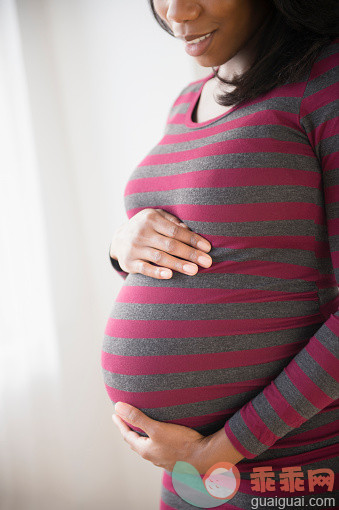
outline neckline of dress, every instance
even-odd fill
[[[201,82],[199,89],[195,92],[193,97],[187,110],[185,116],[185,126],[192,128],[199,128],[204,127],[215,122],[224,117],[230,114],[239,107],[239,105],[235,105],[225,112],[217,116],[202,122],[194,122],[192,119],[192,115],[194,110],[201,95],[203,87],[204,87],[205,83],[214,77],[214,72],[210,73],[210,74],[198,81],[192,83],[197,83]]]

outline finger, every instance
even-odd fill
[[[132,449],[141,455],[144,451],[145,447],[145,441],[149,440],[149,438],[142,437],[130,428],[119,415],[113,413],[112,418],[113,422],[115,423],[123,437],[123,438],[129,445]]]
[[[156,221],[153,221],[152,225],[155,231],[167,237],[174,238],[186,244],[194,247],[206,252],[210,251],[211,245],[208,241],[198,234],[186,228],[184,228],[178,224],[173,224],[173,221],[170,221],[163,217],[159,217]]]
[[[131,405],[124,402],[117,402],[115,405],[115,410],[118,415],[132,425],[137,427],[145,431],[148,436],[151,437],[154,428],[156,427],[157,423],[156,421],[149,417],[137,408]]]
[[[162,209],[156,209],[156,211],[160,214],[166,219],[175,223],[176,224],[188,229],[189,229],[188,225],[187,225],[180,220],[175,216]]]
[[[176,271],[183,272],[181,273],[192,275],[196,274],[199,268],[197,264],[175,257],[167,253],[160,250],[149,247],[144,247],[141,251],[142,258],[146,260],[150,260],[155,263],[160,265],[162,267],[166,267]],[[208,261],[208,267],[210,264]]]
[[[112,419],[114,423],[122,434],[126,433],[132,430],[122,419],[119,415],[115,414],[113,414],[112,417]]]
[[[195,269],[197,264],[206,268],[211,266],[213,261],[210,255],[206,254],[204,251],[198,250],[176,239],[169,238],[160,234],[155,236],[154,236],[149,240],[150,246],[144,247],[141,253],[142,259],[148,260],[160,266],[168,267],[175,270],[182,269],[183,265],[187,265],[187,261],[192,264]],[[181,257],[179,259],[175,257]]]
[[[171,270],[167,267],[159,267],[152,264],[145,260],[137,259],[131,263],[130,273],[139,273],[153,278],[160,279],[167,279],[171,278],[173,274]]]

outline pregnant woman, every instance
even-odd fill
[[[171,35],[183,40],[186,52],[202,66],[213,68],[207,77],[187,84],[172,104],[162,138],[130,175],[124,195],[128,219],[114,234],[110,249],[112,265],[124,279],[106,326],[102,354],[104,381],[111,401],[117,404],[115,422],[128,444],[144,458],[163,469],[160,510],[188,510],[197,508],[182,499],[173,488],[171,472],[176,461],[190,462],[203,475],[216,461],[236,464],[241,476],[240,488],[232,499],[217,508],[237,510],[254,508],[252,497],[304,497],[303,504],[294,503],[294,507],[305,508],[313,495],[335,496],[336,478],[332,488],[329,478],[338,471],[339,365],[339,136],[339,41],[337,0],[153,0],[150,5],[158,23]],[[256,491],[251,479],[255,469],[264,467],[273,473],[274,488]],[[281,485],[282,471],[292,467],[298,472],[287,488]],[[324,474],[322,486],[312,487],[311,470]]]

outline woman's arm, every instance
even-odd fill
[[[296,355],[276,378],[257,395],[234,414],[225,424],[224,431],[235,448],[247,458],[254,458],[269,448],[279,439],[304,423],[339,397],[339,298],[321,310],[326,320],[301,351]],[[301,103],[300,114],[300,125],[305,131],[321,166],[326,214],[326,220],[333,272],[337,285],[339,285],[339,128],[338,116],[339,104],[339,37],[336,42],[326,49],[313,66]]]

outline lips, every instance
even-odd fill
[[[179,35],[174,36],[181,39],[184,41],[188,42],[193,40],[204,36],[215,31],[215,30],[207,32],[198,34],[195,34]]]
[[[201,41],[196,43],[185,41],[186,42],[185,46],[185,50],[190,56],[194,56],[195,57],[200,56],[206,52],[210,45],[214,37],[216,31],[212,31],[210,35]]]
[[[188,42],[193,40],[196,39],[197,39],[206,35],[212,32],[207,32],[205,33],[193,35],[183,36],[182,39]]]

